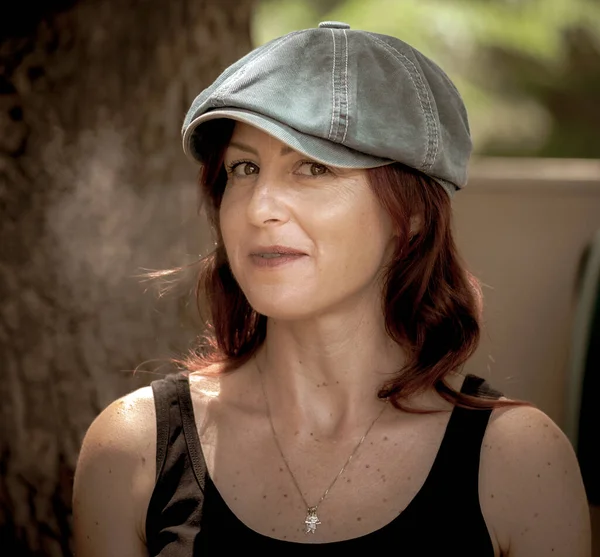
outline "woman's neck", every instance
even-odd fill
[[[405,360],[404,351],[386,333],[382,318],[363,314],[352,318],[326,317],[303,322],[268,320],[266,341],[255,356],[256,372],[260,373],[273,415],[285,415],[287,427],[299,431],[308,429],[323,438],[335,438],[360,428],[378,412],[382,403],[376,396],[381,385],[399,371]]]

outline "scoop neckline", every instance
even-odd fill
[[[215,493],[226,510],[236,524],[250,535],[261,539],[267,543],[274,544],[283,544],[297,546],[325,546],[329,547],[347,543],[354,543],[379,536],[386,530],[392,527],[398,521],[404,518],[411,508],[417,503],[414,502],[421,498],[436,463],[442,445],[441,442],[430,469],[423,483],[404,509],[389,521],[380,527],[364,534],[350,538],[325,542],[303,542],[283,539],[263,534],[252,528],[240,519],[232,510],[227,502],[222,496],[218,488],[212,479],[207,469],[205,478],[210,484]],[[448,425],[452,416],[451,416],[446,427],[442,441],[445,438]]]
[[[353,542],[362,541],[367,538],[376,537],[407,515],[410,510],[423,495],[425,489],[431,480],[432,474],[441,458],[442,449],[446,441],[450,425],[457,414],[458,406],[453,408],[444,428],[444,433],[426,477],[421,486],[402,511],[381,527],[360,536],[327,542],[302,542],[282,539],[263,534],[250,527],[237,516],[223,497],[213,480],[206,465],[206,461],[196,424],[189,380],[186,376],[185,383],[194,427],[192,433],[195,442],[198,448],[197,456],[200,462],[192,459],[195,478],[199,488],[204,491],[206,486],[201,485],[199,472],[196,467],[201,463],[203,466],[205,482],[209,482],[226,510],[231,516],[237,525],[249,534],[260,538],[267,543],[276,544],[285,544],[289,546],[330,546]],[[466,386],[477,377],[469,374],[464,379],[460,392],[466,392]]]

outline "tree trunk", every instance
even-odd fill
[[[192,316],[191,279],[162,299],[137,277],[144,271],[191,263],[207,244],[206,229],[196,215],[195,168],[182,155],[179,130],[189,103],[224,67],[249,50],[252,0],[46,0],[43,13],[34,14],[32,3],[22,0],[16,16],[1,8],[0,45],[0,554],[51,557],[70,555],[71,490],[74,467],[84,433],[95,416],[113,399],[152,380],[154,372],[131,371],[146,361],[157,358],[142,369],[163,371],[159,361],[185,351],[197,331]]]

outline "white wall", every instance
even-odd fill
[[[455,229],[458,245],[471,270],[484,284],[486,326],[480,347],[464,370],[483,376],[510,397],[527,399],[544,411],[563,428],[565,421],[565,389],[576,271],[579,258],[586,244],[600,227],[600,161],[570,160],[482,159],[473,162],[468,186],[454,197]]]

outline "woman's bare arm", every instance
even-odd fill
[[[155,471],[156,432],[154,403],[151,388],[145,387],[112,403],[94,421],[87,432],[83,442],[75,474],[73,502],[75,557],[147,557],[144,526],[147,507],[153,488]]]
[[[486,433],[482,454],[481,487],[482,507],[487,513],[504,555],[508,557],[550,556],[555,557],[591,557],[591,541],[589,509],[577,460],[571,445],[565,435],[549,417],[539,410],[531,407],[520,407],[496,411]]]

